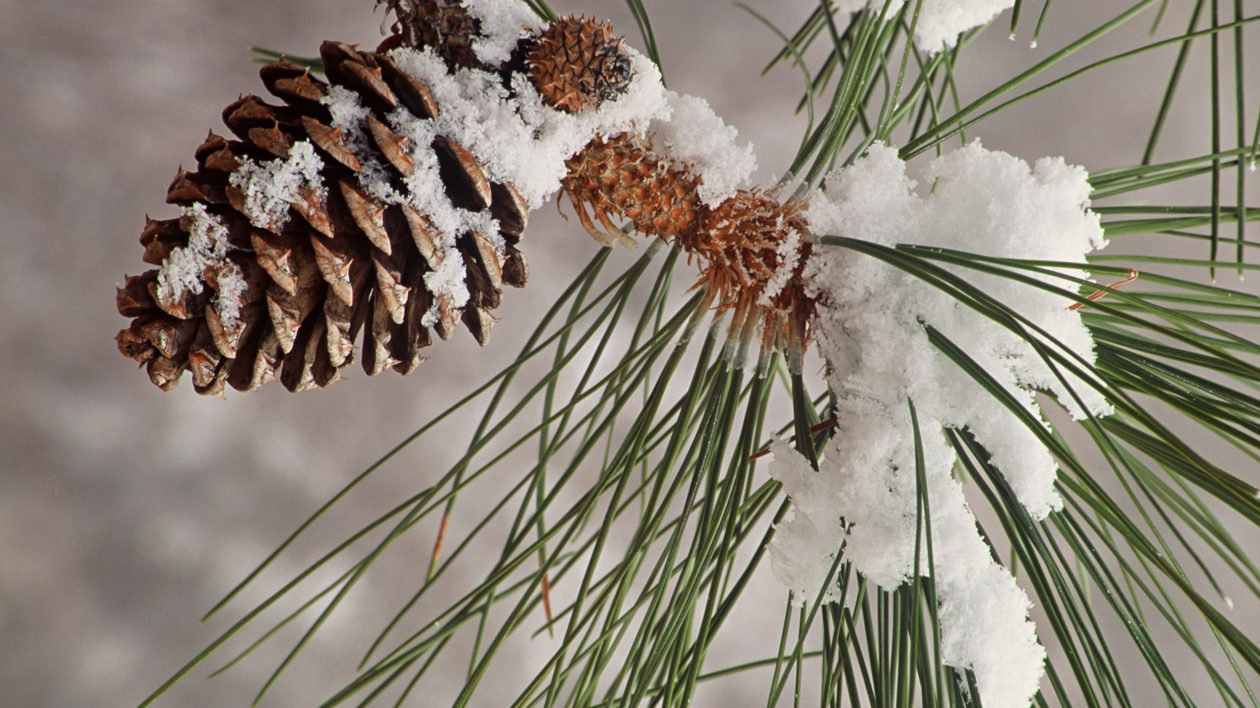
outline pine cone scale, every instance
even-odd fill
[[[490,184],[491,192],[490,208],[492,216],[499,222],[501,233],[517,241],[523,235],[528,223],[529,208],[524,198],[515,188],[508,184],[493,182]]]
[[[425,119],[435,118],[439,113],[439,107],[428,87],[400,69],[388,55],[377,53],[376,58],[384,79],[393,90],[397,99],[408,111],[418,118]]]
[[[274,283],[290,295],[296,295],[298,286],[298,271],[297,258],[294,252],[296,242],[283,243],[280,235],[257,229],[250,229],[251,244],[256,260]]]
[[[436,271],[440,266],[443,260],[442,253],[435,240],[433,227],[425,217],[418,211],[408,205],[402,205],[401,210],[407,223],[408,229],[418,253],[431,271]]]
[[[407,152],[408,140],[391,129],[373,116],[368,116],[367,121],[370,134],[377,148],[389,163],[404,177],[409,177],[415,174],[415,166]]]
[[[313,234],[310,241],[317,267],[326,284],[330,287],[331,300],[337,300],[348,306],[353,305],[355,288],[352,277],[355,262],[353,258],[337,249],[333,240],[323,235]]]
[[[157,307],[157,304],[150,292],[150,283],[155,283],[158,271],[154,268],[137,276],[127,276],[124,285],[116,289],[116,305],[119,312],[128,317],[137,317]]]

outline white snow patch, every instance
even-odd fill
[[[207,267],[221,264],[225,261],[228,248],[228,229],[219,218],[208,213],[204,203],[195,203],[181,209],[189,227],[188,245],[172,249],[158,271],[156,297],[164,305],[169,305],[180,299],[187,293],[196,294],[202,292],[204,287],[203,274]]]
[[[1097,390],[1064,370],[1056,373],[1023,338],[936,288],[893,267],[845,249],[818,246],[804,269],[807,291],[820,299],[814,328],[820,352],[828,362],[830,387],[842,401],[862,397],[888,401],[909,395],[922,412],[950,427],[970,429],[989,451],[1034,519],[1043,517],[1062,504],[1053,487],[1058,466],[1030,429],[927,341],[922,329],[927,323],[977,361],[1034,420],[1043,421],[1035,392],[1050,391],[1076,419],[1111,413],[1111,407]],[[969,251],[989,256],[1077,262],[1104,243],[1099,217],[1086,208],[1090,191],[1084,169],[1067,166],[1061,158],[1039,160],[1033,167],[1009,154],[986,150],[976,142],[932,161],[923,174],[935,186],[929,195],[920,198],[894,149],[877,144],[861,161],[828,177],[828,193],[815,197],[805,214],[813,233],[842,235],[885,245],[908,243]],[[962,278],[1025,317],[1087,362],[1094,361],[1093,341],[1078,312],[1068,309],[1063,297],[1004,278],[959,269]],[[1036,278],[1069,289],[1070,283],[1042,274]]]
[[[260,162],[248,157],[242,158],[240,167],[229,177],[229,183],[243,192],[245,200],[244,214],[254,226],[278,233],[290,219],[290,203],[302,201],[302,191],[313,188],[319,201],[323,202],[326,196],[320,172],[324,163],[309,140],[302,140],[293,143],[286,160],[273,159]]]
[[[953,47],[961,33],[989,22],[1001,12],[1013,6],[1015,0],[922,0],[915,32],[915,45],[921,50],[932,53]],[[833,4],[837,12],[856,12],[867,6],[877,13],[884,5],[884,0],[838,0]],[[886,18],[892,19],[904,4],[902,0],[889,0]],[[914,0],[910,0],[906,20],[908,24],[914,7]]]
[[[703,98],[666,91],[666,96],[670,111],[669,119],[654,121],[648,133],[651,146],[677,167],[687,168],[701,179],[697,194],[708,207],[715,207],[734,194],[739,188],[747,186],[757,164],[751,144],[737,145],[737,130],[723,121]]]
[[[202,292],[205,286],[205,272],[207,268],[216,268],[217,295],[213,304],[226,327],[233,327],[239,317],[239,299],[248,287],[241,269],[226,258],[229,248],[227,227],[218,217],[210,214],[203,203],[195,203],[181,209],[190,231],[187,245],[172,250],[163,263],[157,277],[156,297],[164,305],[169,305],[183,297],[186,293],[197,294]]]
[[[818,472],[812,469],[804,457],[781,442],[775,446],[769,474],[782,482],[793,503],[792,515],[778,526],[771,547],[772,570],[802,604],[811,603],[821,592],[823,601],[836,601],[835,584],[825,578],[843,541],[845,561],[877,584],[891,590],[914,574],[918,495],[913,445],[898,444],[913,437],[904,399],[890,403],[866,400],[853,408],[871,415],[839,432],[825,448]],[[942,659],[947,665],[974,669],[982,703],[994,706],[1026,706],[1037,692],[1045,661],[1045,649],[1038,643],[1035,626],[1028,618],[1030,602],[1008,571],[992,560],[989,548],[980,535],[959,483],[950,476],[950,450],[939,430],[939,421],[920,420],[927,466],[924,473],[929,502],[933,560],[932,573],[938,594]],[[928,574],[927,546],[920,547],[919,572]],[[900,419],[891,431],[888,427],[891,409],[899,411]],[[851,524],[847,537],[843,524]]]
[[[242,271],[238,265],[229,261],[219,272],[216,277],[218,292],[215,302],[216,311],[224,327],[230,330],[234,328],[240,316],[240,298],[248,288],[248,284]]]
[[[543,20],[526,5],[518,0],[464,0],[463,4],[470,15],[480,20],[480,37],[472,41],[473,52],[480,61],[493,66],[497,66],[507,61],[521,37],[540,32],[545,26]]]
[[[423,277],[426,287],[431,293],[445,295],[454,307],[461,307],[468,302],[469,294],[465,279],[466,267],[461,254],[456,248],[444,249],[443,259],[436,270],[426,272]],[[438,323],[440,318],[438,297],[421,319],[421,324],[427,327],[431,327]]]

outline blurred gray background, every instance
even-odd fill
[[[211,128],[223,133],[219,111],[242,92],[262,92],[248,48],[253,45],[313,56],[323,38],[376,45],[384,16],[367,0],[45,0],[39,3],[0,0],[0,431],[0,706],[132,706],[226,626],[221,619],[200,626],[197,619],[339,486],[425,421],[498,370],[596,247],[579,228],[558,218],[551,204],[536,213],[525,241],[532,279],[527,290],[508,292],[489,346],[480,350],[464,332],[430,349],[430,361],[405,380],[389,372],[372,380],[355,370],[329,390],[290,396],[275,384],[252,394],[202,399],[186,383],[164,395],[116,351],[111,337],[125,322],[114,310],[113,286],[144,267],[137,241],[146,211],[159,219],[175,214],[162,200],[167,182]],[[791,112],[800,93],[802,76],[784,67],[757,78],[779,40],[753,17],[723,1],[649,0],[671,89],[703,96],[756,147],[764,181],[785,171],[805,123]],[[1090,169],[1128,164],[1138,155],[1173,54],[1119,65],[1008,112],[971,132],[987,145],[1028,159],[1059,154]],[[379,618],[408,590],[423,571],[429,541],[419,539],[412,567],[394,568],[350,603],[281,684],[269,705],[307,705],[340,683]],[[994,27],[956,70],[974,96],[1128,3],[1060,0],[1053,7],[1038,49],[1029,49],[1030,27],[1008,42],[1004,26]],[[305,547],[315,549],[427,483],[457,455],[430,442],[408,451]],[[165,706],[246,706],[276,658],[246,663],[209,683],[199,669],[172,693]],[[1192,81],[1166,135],[1165,160],[1208,151],[1201,125],[1204,81]],[[619,1],[555,0],[555,10],[605,16],[641,48],[633,22]],[[756,9],[790,32],[814,4],[811,0],[754,3]],[[763,628],[777,629],[783,597],[771,580],[756,587],[768,604]],[[700,702],[731,705],[764,695],[713,690]],[[1125,47],[1143,42],[1141,23],[1115,38]],[[1174,2],[1170,26],[1183,27],[1186,2]],[[525,645],[517,662],[525,672],[539,658]],[[271,577],[282,581],[301,567],[286,560]],[[414,705],[440,704],[440,690]],[[469,423],[456,423],[452,433],[468,435]],[[630,263],[631,254],[618,253],[613,265]]]

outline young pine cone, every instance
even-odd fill
[[[249,391],[276,377],[291,391],[328,385],[353,358],[355,338],[363,330],[363,368],[371,375],[390,367],[407,374],[421,361],[420,350],[430,344],[430,327],[445,340],[461,320],[480,343],[486,339],[504,285],[524,286],[528,268],[516,247],[527,221],[526,207],[511,185],[490,182],[467,149],[446,137],[428,135],[428,144],[414,144],[419,135],[403,135],[407,118],[430,118],[441,110],[427,90],[383,54],[362,52],[344,44],[327,41],[320,49],[331,87],[297,65],[279,61],[261,68],[263,82],[285,105],[272,105],[255,96],[244,96],[224,110],[224,120],[236,141],[211,134],[196,152],[197,171],[180,170],[168,190],[167,201],[184,207],[182,218],[149,222],[141,236],[146,262],[162,267],[129,278],[118,292],[118,310],[134,320],[117,338],[121,352],[146,366],[152,382],[168,391],[187,368],[199,393],[218,394],[227,385]],[[416,204],[434,202],[434,196],[409,193],[416,185],[435,185],[448,205],[424,212]],[[361,116],[359,124],[333,126],[333,107]],[[455,221],[457,234],[448,223],[435,224],[434,210]]]
[[[631,64],[622,47],[624,39],[615,35],[611,25],[580,17],[571,16],[549,26],[528,43],[525,55],[526,67],[532,82],[552,107],[569,112],[574,112],[614,99],[628,90],[632,76]]]
[[[782,202],[764,190],[738,190],[715,205],[704,204],[698,190],[701,178],[685,167],[674,166],[632,136],[624,133],[608,139],[598,139],[567,161],[568,173],[562,186],[584,227],[600,243],[609,243],[620,232],[611,219],[626,218],[636,231],[674,243],[700,266],[699,286],[705,287],[716,309],[734,311],[734,329],[750,318],[761,322],[767,338],[772,339],[782,333],[791,337],[790,346],[804,348],[807,324],[815,305],[802,289],[800,273],[812,245],[802,237],[807,231],[800,200]]]

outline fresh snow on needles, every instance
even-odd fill
[[[824,582],[840,548],[853,568],[887,589],[898,586],[914,573],[918,493],[910,403],[917,412],[924,451],[944,659],[949,665],[973,667],[986,705],[1027,705],[1040,680],[1045,655],[1027,618],[1029,602],[1008,572],[994,562],[952,471],[957,458],[942,431],[963,429],[981,442],[1032,517],[1039,520],[1063,504],[1054,487],[1057,465],[1032,429],[928,341],[929,326],[973,358],[1029,417],[1030,424],[1044,426],[1035,392],[1050,391],[1077,418],[1111,412],[1106,400],[1084,381],[1051,367],[1026,340],[943,291],[876,258],[840,247],[818,244],[806,266],[807,290],[819,300],[813,331],[836,403],[836,434],[825,448],[817,472],[785,444],[777,447],[771,470],[793,500],[794,516],[780,525],[770,551],[775,575],[804,601],[834,598],[834,588]],[[972,252],[987,256],[1079,263],[1104,242],[1099,218],[1087,209],[1090,192],[1085,171],[1060,159],[1042,158],[1034,165],[974,143],[933,160],[922,175],[932,189],[922,196],[893,148],[875,144],[864,158],[828,177],[826,193],[814,196],[805,215],[815,236],[833,234],[888,246],[906,243]],[[1039,329],[1062,345],[1055,351],[1093,363],[1093,341],[1067,297],[1006,278],[941,266],[1028,320],[1027,331]],[[1028,274],[1053,286],[1074,290],[1075,283],[1049,274]]]

